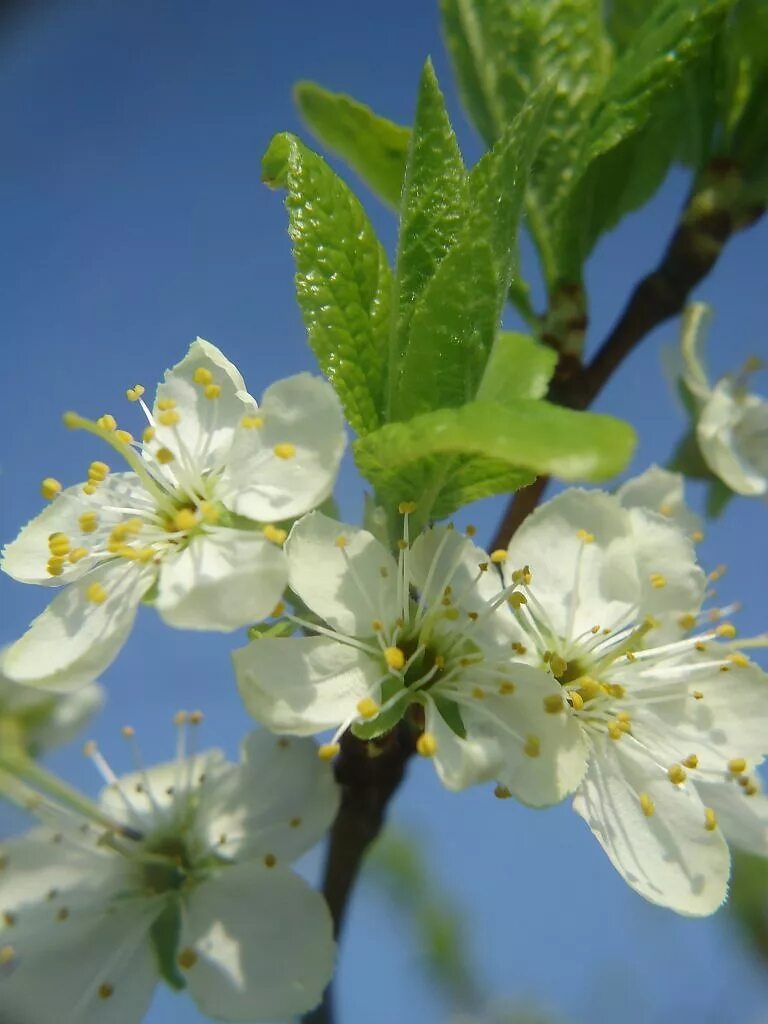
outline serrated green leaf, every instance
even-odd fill
[[[403,179],[411,135],[410,130],[376,114],[367,106],[344,94],[331,92],[312,82],[302,80],[294,88],[294,96],[301,115],[316,138],[328,149],[342,158],[376,194],[393,207],[399,207]]]
[[[474,402],[456,409],[441,409],[415,417],[407,422],[389,424],[354,443],[354,454],[360,472],[371,482],[386,505],[408,500],[416,501],[419,519],[442,518],[469,501],[512,490],[529,483],[537,474],[552,474],[568,480],[602,480],[620,471],[630,458],[636,438],[630,425],[607,416],[571,411],[542,401],[520,400],[513,407],[491,402]]]
[[[543,91],[526,104],[499,140],[472,170],[469,180],[469,196],[460,237],[441,262],[416,305],[392,398],[390,420],[405,419],[429,409],[461,405],[475,397],[493,342],[503,306],[515,269],[517,233],[528,169],[534,157],[549,96]]]
[[[519,399],[535,399],[544,397],[556,366],[558,357],[553,349],[538,342],[529,336],[512,332],[498,331],[476,396],[479,401],[492,401],[504,404],[513,404]]]
[[[351,426],[361,435],[379,427],[384,399],[390,331],[391,276],[385,254],[358,199],[324,161],[291,134],[276,135],[263,158],[262,171],[265,182],[271,186],[285,188],[291,238],[296,264],[296,289],[310,344],[322,369],[338,393]]]

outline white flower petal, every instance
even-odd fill
[[[532,589],[537,601],[546,611],[552,630],[561,637],[576,637],[598,624],[604,629],[629,616],[637,605],[640,589],[633,549],[633,538],[629,516],[613,495],[570,488],[545,504],[528,517],[515,534],[508,548],[508,558],[503,567],[505,578],[510,583],[512,571],[529,564],[533,575]],[[594,538],[590,544],[579,539],[579,531],[585,531]]]
[[[697,438],[702,455],[710,469],[732,490],[742,495],[753,496],[765,494],[768,488],[768,403],[753,395],[741,396],[730,380],[724,377],[716,386],[701,412],[697,425]]]
[[[318,512],[312,512],[295,524],[286,543],[286,552],[288,556],[290,586],[308,607],[335,629],[352,635],[364,637],[373,635],[372,621],[378,619],[389,625],[402,613],[397,600],[397,564],[384,546],[366,531],[340,523]],[[336,542],[342,537],[346,539],[345,547],[340,547]]]
[[[356,709],[358,701],[371,693],[376,700],[375,683],[382,675],[382,667],[364,652],[325,637],[279,639],[263,638],[233,652],[233,657],[239,692],[249,713],[273,732],[284,732],[306,736],[334,728],[357,715]]]
[[[683,361],[683,380],[693,396],[700,401],[706,401],[710,393],[710,388],[706,371],[704,366],[702,350],[706,339],[706,330],[711,314],[709,307],[702,303],[690,303],[684,311],[681,339],[681,350]]]
[[[256,403],[246,391],[244,380],[236,368],[215,345],[199,338],[192,343],[185,358],[165,374],[164,382],[158,386],[153,413],[156,421],[161,412],[157,403],[162,400],[170,400],[176,403],[175,410],[179,415],[179,422],[172,426],[156,425],[155,442],[182,456],[197,470],[212,469],[225,461],[232,444],[235,432],[244,414],[255,412]],[[194,376],[199,369],[210,374],[212,384],[221,388],[217,398],[206,398],[205,384],[196,382]]]
[[[224,504],[234,512],[262,522],[271,522],[294,518],[320,505],[331,493],[345,445],[344,420],[339,402],[331,386],[321,378],[304,373],[274,383],[266,391],[258,414],[264,424],[256,429],[241,428],[236,431],[232,451],[217,491]],[[282,445],[290,445],[294,453],[285,459],[274,452]]]
[[[768,799],[762,791],[748,795],[743,787],[739,786],[736,780],[732,779],[727,783],[714,784],[697,782],[696,787],[703,802],[714,810],[719,825],[727,839],[733,846],[759,856],[768,857]]]
[[[177,556],[166,558],[161,565],[156,607],[165,622],[175,627],[199,630],[231,631],[265,618],[279,601],[287,582],[288,568],[284,552],[258,533],[231,529],[216,528],[193,538]]]
[[[197,961],[185,972],[189,990],[203,1012],[225,1020],[262,1021],[292,1017],[316,1006],[331,976],[335,951],[330,914],[323,898],[289,870],[257,864],[242,864],[217,873],[192,893],[182,919],[181,946],[197,953]]]
[[[4,652],[3,670],[10,679],[22,683],[36,684],[51,690],[73,689],[93,680],[107,668],[118,654],[130,631],[141,599],[151,585],[154,570],[150,567],[114,560],[98,568],[57,595],[44,612],[35,619],[26,633]],[[87,591],[96,582],[106,590],[106,599],[99,605],[87,598]]]
[[[53,533],[63,533],[71,540],[71,548],[104,549],[109,530],[122,518],[128,519],[131,515],[103,514],[105,506],[133,509],[138,513],[150,508],[148,496],[135,473],[113,473],[90,495],[84,493],[82,483],[65,489],[37,516],[22,529],[17,538],[3,549],[2,570],[20,582],[57,586],[77,580],[94,567],[94,557],[85,557],[74,563],[64,561],[61,575],[53,576],[46,569],[51,556],[48,540]],[[95,531],[85,533],[80,526],[80,516],[90,511],[96,514],[99,525]]]
[[[574,800],[574,809],[586,821],[614,865],[629,885],[648,900],[689,916],[704,916],[716,911],[727,895],[730,860],[727,845],[719,829],[706,829],[705,807],[692,785],[675,786],[668,779],[665,772],[627,736],[617,741],[597,738],[587,774]],[[642,794],[651,813],[648,817],[641,804]]]
[[[492,723],[482,720],[467,722],[467,736],[463,739],[450,728],[431,701],[426,708],[425,725],[427,732],[435,736],[436,750],[433,759],[438,776],[448,789],[457,791],[494,779],[501,759],[499,739],[495,734]]]
[[[329,764],[318,761],[316,744],[310,740],[277,738],[263,729],[249,735],[243,743],[242,762],[219,774],[201,793],[200,814],[201,825],[222,856],[243,860],[273,855],[280,863],[289,864],[316,843],[330,827],[338,806],[338,790]]]
[[[164,825],[186,823],[192,803],[206,793],[208,789],[229,766],[220,750],[214,749],[193,756],[155,765],[120,777],[119,783],[106,786],[99,795],[99,804],[105,812],[117,821],[125,821],[142,833],[151,831],[160,817]]]
[[[684,479],[682,475],[662,468],[653,464],[646,471],[624,482],[616,491],[616,495],[624,508],[641,508],[649,510],[668,518],[690,536],[702,530],[702,522],[699,516],[690,510],[685,503],[684,490]]]

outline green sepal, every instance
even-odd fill
[[[724,482],[716,478],[711,480],[707,491],[706,502],[706,514],[709,519],[716,519],[720,517],[729,503],[734,498],[735,494]]]
[[[367,721],[353,723],[351,730],[356,737],[362,740],[371,740],[390,732],[404,716],[409,706],[414,703],[414,695],[404,690],[401,698],[384,712]]]
[[[249,640],[254,641],[267,638],[282,638],[291,636],[295,634],[297,629],[296,625],[288,620],[282,619],[277,622],[272,624],[256,624],[249,627],[247,631],[247,636]]]
[[[432,695],[433,702],[437,710],[445,722],[454,733],[462,739],[466,739],[467,731],[463,721],[459,707],[455,702],[435,694]]]
[[[492,401],[504,404],[513,404],[519,399],[532,399],[543,398],[547,392],[548,385],[554,373],[558,358],[555,350],[538,342],[530,336],[514,332],[498,331],[476,395],[478,401]]]
[[[180,991],[186,988],[186,982],[179,969],[177,962],[181,929],[181,910],[179,900],[175,898],[168,900],[164,909],[151,925],[149,935],[160,976],[173,990]]]

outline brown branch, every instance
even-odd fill
[[[363,742],[348,732],[341,738],[341,751],[334,764],[336,778],[341,788],[341,804],[331,830],[324,872],[323,892],[330,908],[337,940],[341,933],[349,900],[368,849],[382,830],[389,802],[402,781],[406,766],[415,749],[414,738],[416,734],[407,720],[402,720],[394,730],[379,741]],[[304,1024],[332,1024],[334,1018],[332,982],[326,990],[321,1005],[303,1017]]]

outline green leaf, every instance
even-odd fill
[[[720,517],[729,503],[735,496],[733,491],[720,479],[713,478],[708,488],[706,500],[706,516],[711,519],[716,519]]]
[[[477,400],[498,402],[502,404],[513,404],[519,399],[544,398],[557,363],[557,353],[551,348],[541,344],[529,336],[512,332],[498,331],[477,394]]]
[[[605,16],[607,29],[618,51],[622,51],[635,38],[654,9],[662,0],[606,0],[605,7]]]
[[[388,424],[354,443],[354,454],[360,472],[373,484],[382,503],[391,505],[403,500],[416,500],[418,519],[442,518],[468,502],[493,494],[508,492],[531,482],[537,474],[552,474],[568,480],[599,480],[612,476],[625,466],[635,445],[635,433],[628,424],[608,416],[576,412],[536,400],[519,400],[513,407],[491,402],[474,402],[456,409],[441,409],[415,417],[408,422]]]
[[[540,92],[520,113],[501,138],[472,170],[469,180],[469,198],[459,238],[436,269],[415,307],[392,398],[390,419],[404,419],[431,409],[464,404],[475,397],[497,330],[503,305],[516,270],[517,232],[528,169],[534,157],[549,96]]]
[[[150,926],[150,941],[154,951],[159,974],[173,990],[180,991],[186,988],[186,982],[178,967],[176,960],[181,932],[181,912],[178,900],[172,899]]]
[[[263,158],[262,171],[266,184],[286,189],[289,227],[296,264],[296,291],[310,342],[321,368],[336,389],[352,427],[361,435],[380,426],[384,397],[390,326],[391,276],[385,254],[357,198],[323,160],[290,134],[276,135]]]
[[[363,180],[382,199],[395,208],[399,206],[403,179],[411,134],[410,130],[376,114],[367,106],[344,94],[331,92],[312,82],[302,81],[294,86],[294,97],[303,118],[315,137],[329,150],[341,157]]]

